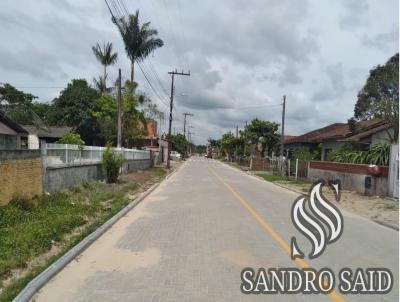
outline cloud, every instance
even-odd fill
[[[375,35],[371,37],[370,35],[366,34],[365,33],[362,37],[362,44],[366,47],[371,47],[380,50],[384,50],[382,51],[388,50],[392,48],[391,45],[395,42],[397,46],[398,45],[399,33],[398,25],[391,27],[393,28],[389,32],[381,33]]]
[[[130,12],[139,9],[141,22],[151,21],[151,26],[156,28],[166,45],[150,55],[142,66],[162,100],[151,90],[138,67],[135,74],[140,90],[149,95],[168,116],[171,78],[168,72],[175,69],[192,72],[190,77],[175,76],[174,129],[182,132],[184,111],[195,113],[187,121],[193,128],[195,142],[204,143],[209,136],[216,138],[238,126],[243,129],[245,122],[257,117],[280,123],[282,95],[287,94],[286,133],[299,134],[335,122],[342,122],[352,115],[357,93],[364,83],[370,68],[383,63],[398,50],[398,19],[395,0],[388,0],[382,5],[371,0],[361,1],[343,0],[339,3],[326,0],[317,1],[305,0],[272,0],[168,1],[145,1],[133,2],[124,0]],[[65,86],[72,78],[86,78],[89,82],[103,71],[93,55],[90,47],[97,42],[111,41],[119,55],[117,64],[109,68],[110,81],[114,80],[120,67],[124,78],[129,78],[130,66],[120,36],[112,22],[107,8],[102,0],[89,1],[3,0],[0,4],[0,34],[3,42],[0,51],[0,79],[16,86]],[[60,88],[27,90],[39,96],[40,101],[49,101],[59,93]],[[151,70],[156,69],[161,86]]]
[[[345,11],[341,16],[339,22],[340,27],[344,30],[353,30],[358,27],[363,25],[364,23],[368,21],[367,15],[369,11],[369,5],[367,1],[353,0],[344,0],[342,1]]]

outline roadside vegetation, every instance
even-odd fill
[[[18,199],[11,202],[6,206],[0,207],[0,301],[11,301],[28,282],[77,243],[129,203],[137,194],[165,176],[166,172],[161,166],[150,169],[120,176],[118,183],[108,184],[101,182],[94,182],[75,187],[70,190],[63,190],[51,195],[45,195],[29,200]]]
[[[308,184],[309,182],[300,179],[296,180],[293,178],[291,177],[290,179],[288,176],[284,176],[275,174],[265,173],[257,173],[256,175],[261,177],[267,181],[274,182],[284,182],[292,184],[300,184],[300,185],[304,184]]]
[[[328,157],[329,160],[335,162],[351,163],[358,164],[370,164],[387,166],[389,165],[390,149],[390,144],[378,144],[373,146],[369,150],[365,151],[359,151],[349,148],[344,147],[332,152]]]

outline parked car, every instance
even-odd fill
[[[181,160],[181,154],[176,151],[171,151],[170,154],[170,158],[173,160]]]

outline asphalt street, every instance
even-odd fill
[[[290,237],[295,236],[303,250],[310,251],[311,245],[296,229],[291,220],[291,207],[298,194],[252,176],[215,160],[194,157],[183,164],[177,171],[78,257],[67,266],[34,297],[34,301],[214,301],[399,301],[398,285],[399,249],[398,232],[356,215],[344,212],[344,231],[339,240],[329,245],[321,256],[315,259],[293,261],[289,255]],[[329,294],[293,295],[281,294],[267,295],[245,294],[240,291],[241,280],[240,273],[245,267],[260,268],[329,268],[337,275],[342,268],[362,268],[377,267],[390,269],[394,277],[394,287],[387,295],[343,295],[337,289]]]

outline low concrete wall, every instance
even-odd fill
[[[122,167],[122,173],[127,173],[139,170],[145,170],[151,168],[153,165],[153,159],[144,159],[142,160],[129,160],[125,161]]]
[[[315,181],[322,179],[326,181],[340,180],[343,189],[353,190],[368,195],[388,196],[388,186],[387,167],[380,167],[383,172],[381,176],[375,176],[368,173],[368,165],[350,164],[327,162],[321,162],[311,161],[309,165],[308,180]],[[365,185],[369,183],[369,186]]]
[[[14,198],[32,198],[33,196],[42,194],[42,165],[39,150],[0,150],[0,205],[4,205]]]
[[[90,164],[75,166],[46,167],[46,170],[44,180],[44,190],[51,193],[55,192],[61,189],[68,188],[91,181],[103,180],[105,176],[101,162],[98,164]]]
[[[100,162],[96,164],[87,164],[52,167],[46,167],[44,179],[44,191],[52,193],[64,188],[68,188],[91,181],[104,180],[105,178],[105,172]],[[129,160],[125,161],[121,169],[122,173],[127,173],[135,171],[148,169],[153,166],[153,159],[145,159],[143,160]]]

